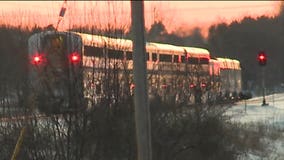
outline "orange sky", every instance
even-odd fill
[[[205,34],[209,26],[221,22],[226,22],[228,23],[234,20],[239,20],[245,16],[250,16],[255,17],[263,15],[275,16],[279,11],[279,1],[145,1],[145,24],[148,29],[155,20],[162,20],[169,32],[176,30],[185,31],[199,26]],[[131,19],[130,16],[130,1],[67,1],[67,10],[64,18],[58,29],[63,30],[72,27],[73,25],[90,24],[102,27],[109,25],[121,28],[125,28],[129,27]],[[64,1],[0,1],[0,23],[16,25],[33,25],[46,26],[53,23],[55,27],[58,20],[58,15],[63,2]]]

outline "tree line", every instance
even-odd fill
[[[133,114],[133,105],[130,100],[112,108],[106,107],[97,108],[92,111],[58,117],[54,116],[42,123],[36,119],[16,124],[0,123],[0,143],[2,147],[0,151],[1,159],[8,159],[11,155],[21,129],[24,123],[28,123],[28,133],[24,140],[20,154],[23,159],[130,159],[136,158],[135,141],[135,126]],[[236,159],[246,153],[255,152],[264,157],[271,151],[263,140],[263,136],[279,137],[263,126],[237,125],[230,122],[229,117],[223,116],[224,109],[218,110],[211,106],[172,106],[159,101],[151,102],[151,120],[153,143],[153,159]],[[156,21],[146,33],[147,41],[208,48],[211,52],[212,56],[238,59],[242,63],[244,88],[255,87],[260,83],[260,68],[257,64],[256,57],[258,51],[263,50],[268,54],[267,75],[267,82],[272,88],[274,84],[282,83],[284,75],[281,71],[284,64],[280,62],[284,57],[281,53],[283,40],[282,36],[283,16],[282,12],[276,17],[267,17],[263,16],[255,19],[248,16],[239,22],[235,21],[230,24],[220,24],[210,27],[208,39],[204,38],[198,28],[194,29],[191,35],[182,36],[172,33],[168,33],[162,21]],[[0,85],[1,115],[8,116],[12,105],[16,105],[20,108],[28,108],[24,102],[26,100],[25,93],[27,69],[28,57],[27,39],[34,33],[49,29],[55,29],[51,25],[44,28],[36,26],[31,29],[1,25],[0,30]],[[81,26],[69,30],[126,38],[131,38],[131,29],[128,33],[121,29],[112,28],[105,30]],[[13,96],[19,97],[18,103],[10,105],[6,98]],[[12,93],[17,95],[9,95]]]
[[[243,88],[246,90],[253,90],[257,91],[260,90],[261,84],[261,67],[259,67],[257,60],[257,54],[263,50],[268,56],[268,62],[265,68],[265,75],[266,87],[272,90],[276,87],[277,88],[284,85],[284,72],[282,72],[284,55],[282,54],[284,50],[283,46],[284,42],[284,12],[283,8],[278,15],[274,17],[262,16],[254,18],[248,16],[239,21],[234,21],[228,24],[224,23],[213,25],[209,29],[207,39],[201,33],[201,29],[197,28],[193,29],[190,35],[181,36],[174,33],[168,33],[165,26],[162,21],[156,21],[146,33],[147,40],[157,42],[196,47],[200,47],[208,49],[213,57],[221,57],[235,59],[239,60],[242,68]]]
[[[162,21],[155,21],[152,25],[146,32],[146,40],[148,41],[188,46],[207,48],[213,57],[225,57],[239,60],[242,66],[243,86],[244,89],[257,89],[261,84],[261,67],[258,66],[257,59],[258,52],[263,51],[268,55],[268,62],[266,66],[266,75],[265,73],[266,84],[268,88],[277,87],[284,83],[284,74],[281,70],[284,66],[282,62],[284,56],[282,53],[284,50],[283,46],[284,42],[284,13],[282,9],[277,16],[273,17],[262,16],[257,18],[245,17],[239,21],[234,21],[229,24],[223,23],[214,25],[209,28],[208,36],[206,39],[201,33],[201,29],[197,28],[193,29],[190,35],[179,35],[174,32],[172,33],[168,33],[166,27]],[[0,78],[8,78],[12,74],[22,77],[25,75],[26,67],[23,66],[25,62],[26,58],[24,58],[27,54],[27,37],[33,33],[47,29],[53,29],[52,25],[43,28],[36,26],[31,29],[26,28],[21,26],[17,27],[13,27],[6,25],[2,25],[0,28],[1,74],[5,74]],[[116,37],[130,38],[131,34],[131,30],[125,32],[125,28],[115,28],[101,29],[93,27],[79,26],[70,29],[70,30]],[[13,78],[7,82],[11,83],[20,79],[18,78]]]
[[[261,87],[261,67],[259,67],[257,60],[257,54],[263,50],[268,56],[268,62],[265,68],[266,72],[265,77],[266,87],[272,90],[276,87],[276,88],[284,85],[284,73],[281,69],[284,65],[282,61],[284,58],[283,52],[284,50],[283,46],[284,42],[284,12],[282,9],[279,14],[274,17],[262,16],[254,18],[248,16],[239,21],[234,21],[228,24],[224,23],[213,25],[209,28],[208,37],[205,38],[202,34],[200,28],[194,28],[189,35],[184,35],[176,34],[179,32],[168,33],[166,27],[162,21],[155,21],[146,32],[146,41],[165,43],[176,45],[199,47],[205,48],[209,50],[212,57],[221,57],[235,59],[240,61],[242,69],[243,89],[259,91]],[[125,33],[121,30],[116,30],[116,33],[120,33],[121,37],[126,38],[131,38],[131,28],[130,31]],[[107,32],[99,32],[103,34]]]

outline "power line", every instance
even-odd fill
[[[166,9],[167,12],[172,11],[189,11],[189,12],[191,11],[212,10],[210,11],[215,10],[225,10],[238,9],[251,8],[249,9],[254,8],[258,8],[267,7],[267,5],[241,5],[243,6],[238,6],[222,7],[197,7],[185,8],[179,9],[175,8],[171,9]],[[161,7],[160,9],[162,9]]]

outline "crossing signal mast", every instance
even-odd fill
[[[268,104],[267,102],[266,104],[265,95],[265,76],[264,78],[265,74],[265,70],[264,70],[267,63],[267,56],[265,52],[264,51],[260,51],[262,52],[259,52],[257,58],[259,66],[261,66],[262,72],[262,85],[263,99],[262,106],[267,106]]]
[[[56,27],[56,31],[58,28],[59,24],[62,20],[65,14],[66,10],[67,6],[66,8],[67,4],[67,0],[64,0],[63,4],[59,13],[59,17]]]

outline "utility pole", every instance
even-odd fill
[[[135,117],[136,129],[137,146],[138,160],[152,160],[151,134],[150,115],[148,99],[147,88],[147,74],[145,40],[144,34],[145,30],[144,19],[144,1],[138,1],[132,0],[131,3],[132,32],[133,46],[133,63],[134,85],[135,85],[134,92]]]

